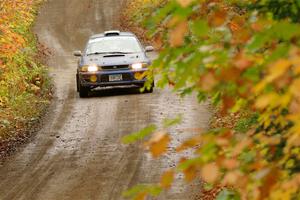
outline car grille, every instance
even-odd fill
[[[114,65],[110,66],[103,66],[101,67],[103,71],[104,70],[116,70],[129,69],[129,65]]]

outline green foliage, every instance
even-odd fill
[[[182,117],[180,114],[179,116],[173,119],[165,119],[163,122],[164,129],[165,128],[167,128],[181,123],[182,119]]]
[[[128,144],[136,142],[143,139],[147,136],[148,136],[154,132],[157,128],[156,125],[151,125],[149,126],[148,126],[141,130],[135,133],[133,133],[122,138],[123,143]]]
[[[216,199],[217,200],[240,200],[239,196],[233,191],[227,190],[229,189],[225,189],[219,193]]]
[[[258,116],[257,114],[253,114],[250,116],[248,116],[244,118],[239,119],[236,124],[234,128],[234,130],[239,131],[237,132],[245,133],[254,125],[258,122]]]
[[[142,194],[148,194],[155,197],[159,195],[162,191],[162,188],[158,186],[154,185],[138,185],[125,192],[123,194],[124,197],[136,198],[140,196]]]
[[[251,9],[256,9],[262,12],[272,15],[270,16],[277,20],[284,19],[289,19],[293,21],[294,22],[300,22],[300,1],[298,0],[260,0],[253,3],[255,4],[250,4],[249,7]]]

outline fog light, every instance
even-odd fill
[[[92,82],[96,82],[97,80],[97,76],[96,75],[92,75],[90,78],[91,83]]]

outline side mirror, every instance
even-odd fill
[[[74,51],[73,54],[74,56],[78,57],[82,56],[82,52],[80,51]]]
[[[154,51],[154,47],[152,46],[146,46],[145,48],[145,52],[150,52]]]

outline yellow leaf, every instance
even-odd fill
[[[300,85],[300,79],[298,78],[299,79],[295,79],[290,87],[290,90],[291,92],[295,97],[300,99],[300,93],[299,95]]]
[[[274,65],[270,65],[269,71],[269,75],[266,78],[267,82],[271,82],[273,81],[284,74],[291,65],[292,64],[289,60],[283,59],[281,59],[277,61]]]
[[[258,98],[255,103],[256,108],[261,109],[265,109],[268,105],[269,107],[271,103],[277,100],[278,96],[276,93],[269,93],[264,95],[263,95]]]

